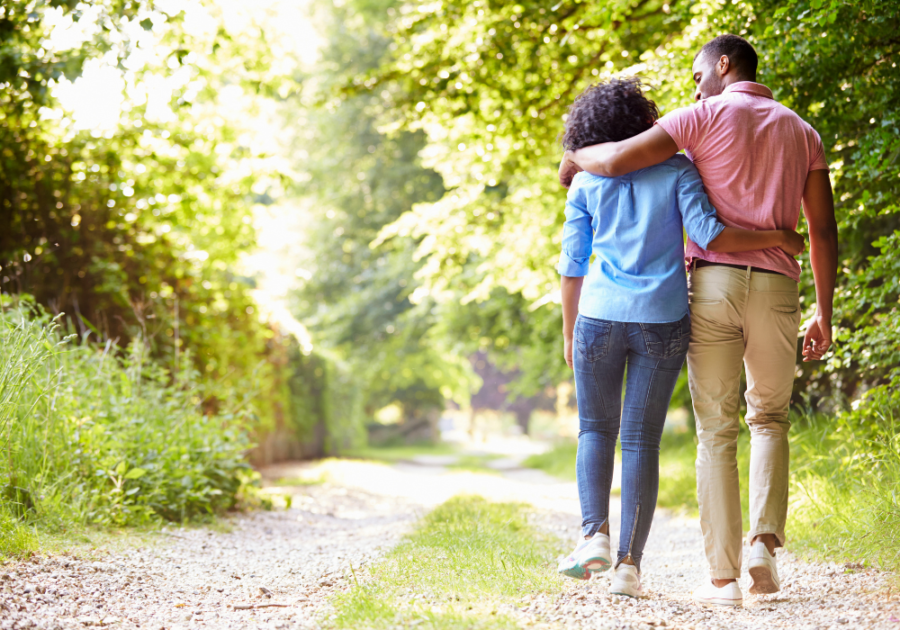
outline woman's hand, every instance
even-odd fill
[[[792,230],[779,230],[782,237],[782,242],[778,245],[784,252],[793,257],[800,255],[805,249],[805,240],[804,236]]]
[[[564,339],[564,354],[565,360],[569,368],[574,370],[573,355],[573,336],[565,336]]]

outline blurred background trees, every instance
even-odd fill
[[[819,410],[839,411],[851,405],[862,415],[882,416],[898,403],[898,268],[891,250],[897,245],[900,136],[897,117],[897,61],[900,8],[896,2],[659,2],[629,0],[622,2],[541,4],[477,2],[446,2],[410,6],[395,16],[393,62],[356,77],[345,90],[386,94],[385,120],[403,128],[424,129],[430,139],[429,162],[443,175],[448,191],[438,203],[418,206],[382,232],[380,242],[410,235],[421,239],[417,254],[427,261],[421,274],[426,291],[482,309],[498,308],[497,296],[507,293],[523,298],[513,309],[524,315],[530,334],[542,329],[558,330],[555,263],[564,201],[554,173],[560,153],[557,140],[569,103],[590,81],[617,73],[641,75],[663,112],[692,102],[691,60],[702,43],[722,32],[737,32],[752,41],[761,55],[760,80],[772,88],[776,98],[798,112],[821,132],[831,164],[841,236],[841,271],[837,301],[836,351],[824,362],[799,366],[794,403]],[[515,340],[524,377],[533,369],[555,379],[564,378],[556,334],[542,338],[526,335]],[[808,259],[804,257],[803,308],[811,316],[815,299]],[[536,361],[528,353],[540,347],[545,361]]]
[[[776,2],[626,0],[548,5],[528,2],[359,0],[245,3],[207,0],[194,2],[33,0],[0,3],[0,219],[0,280],[3,294],[30,294],[51,313],[65,312],[66,325],[88,342],[123,346],[138,338],[173,378],[189,366],[205,384],[202,408],[206,414],[227,413],[233,404],[249,405],[261,438],[279,456],[319,454],[364,441],[363,426],[385,408],[396,408],[407,421],[432,423],[447,405],[467,407],[486,373],[503,375],[504,410],[521,397],[549,397],[570,378],[561,354],[557,261],[564,195],[555,178],[565,109],[590,82],[617,73],[640,74],[663,111],[691,103],[690,63],[701,43],[726,30],[747,36],[762,54],[760,80],[821,132],[832,168],[841,232],[841,262],[835,351],[823,363],[799,365],[795,404],[876,419],[897,406],[900,361],[898,200],[900,141],[897,108],[897,2],[821,0]],[[811,273],[804,271],[803,309],[814,309]],[[675,404],[690,406],[684,387]]]

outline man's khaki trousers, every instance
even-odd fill
[[[789,479],[788,413],[794,375],[800,314],[797,283],[786,276],[715,265],[692,269],[689,284],[692,335],[688,354],[689,382],[697,424],[698,446],[696,465],[700,519],[712,579],[739,578],[742,561],[742,521],[736,452],[739,429],[739,391],[742,362],[747,370],[746,421],[751,431],[750,496],[750,541],[759,534],[772,533],[778,538],[778,546],[784,545]]]

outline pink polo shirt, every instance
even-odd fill
[[[813,170],[827,169],[822,141],[816,131],[791,110],[775,101],[769,88],[753,82],[738,82],[727,87],[721,95],[705,99],[694,105],[672,111],[657,122],[694,163],[700,174],[706,191],[722,222],[727,226],[759,230],[796,228],[801,208],[801,199],[808,173]],[[799,281],[800,265],[779,248],[736,253],[709,252],[688,240],[685,256],[688,263],[695,258],[710,261],[754,266],[779,272]]]

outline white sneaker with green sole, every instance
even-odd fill
[[[592,574],[607,570],[611,565],[609,536],[598,532],[590,539],[582,541],[568,557],[560,563],[558,569],[558,573],[577,579],[586,580],[590,578]]]

